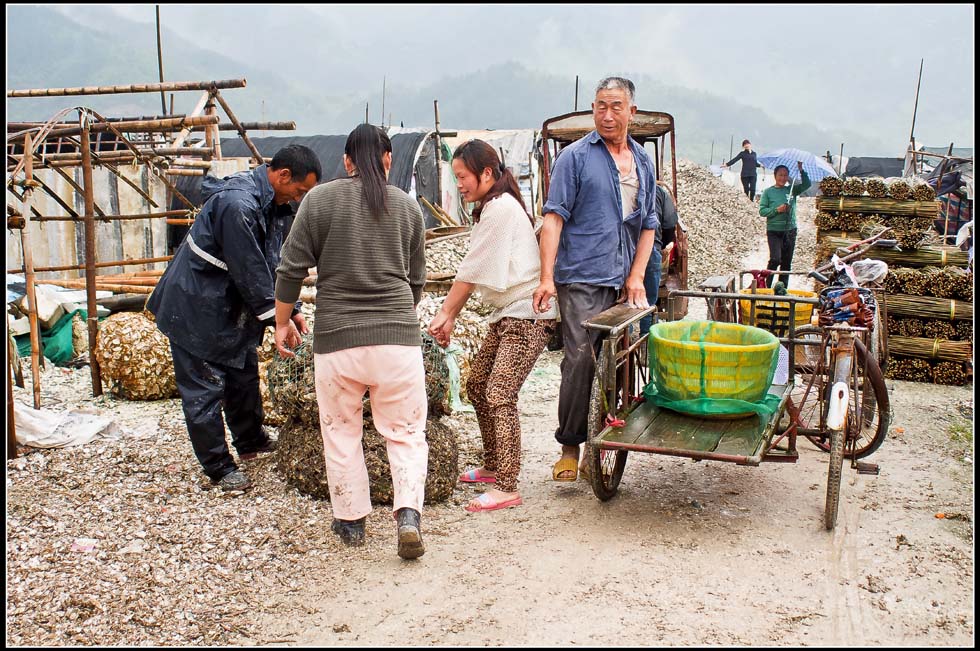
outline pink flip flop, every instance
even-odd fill
[[[491,511],[514,506],[518,506],[522,504],[522,499],[520,496],[503,502],[494,502],[488,493],[483,493],[475,498],[480,505],[479,507],[475,508],[468,504],[465,508],[466,511],[471,512]]]
[[[467,483],[484,483],[495,484],[497,478],[479,474],[479,469],[472,469],[460,475],[458,479],[460,482]]]

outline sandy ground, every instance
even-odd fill
[[[557,415],[560,353],[543,353],[522,391],[520,401],[524,447],[521,487],[523,507],[471,515],[461,508],[479,490],[462,484],[450,504],[428,508],[423,516],[427,553],[419,562],[403,563],[394,555],[394,530],[385,511],[370,518],[368,547],[347,553],[340,572],[331,561],[307,569],[304,590],[271,600],[272,611],[257,622],[264,635],[244,642],[298,645],[636,645],[970,645],[974,637],[972,389],[890,382],[894,419],[889,439],[870,460],[881,465],[880,476],[859,475],[845,464],[839,522],[831,533],[822,524],[828,457],[803,441],[798,464],[764,464],[755,468],[634,453],[629,458],[618,496],[600,503],[587,482],[555,483],[549,474],[559,450],[553,436]],[[480,445],[474,416],[457,414],[464,448],[460,465],[479,465]],[[765,266],[765,243],[743,259],[743,269]],[[704,310],[692,301],[692,317]]]

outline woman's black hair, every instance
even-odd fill
[[[749,140],[747,139],[746,139],[742,141],[742,146],[746,145],[747,144],[751,144]]]
[[[391,140],[384,131],[376,126],[365,123],[355,128],[348,136],[344,152],[356,169],[356,176],[360,177],[366,201],[372,214],[380,218],[386,210],[387,188],[387,179],[382,160],[383,154],[392,152]]]
[[[478,223],[483,208],[493,199],[505,193],[509,193],[516,199],[527,214],[527,208],[522,197],[518,183],[492,146],[486,142],[478,139],[472,139],[459,146],[454,153],[453,160],[459,159],[472,174],[479,177],[487,167],[491,170],[495,181],[483,199],[473,210],[473,217],[474,223]],[[533,227],[533,218],[528,214]]]
[[[775,175],[781,169],[785,170],[788,175],[789,171],[789,168],[785,165],[778,165],[778,166],[774,168],[773,173]]]

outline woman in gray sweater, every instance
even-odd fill
[[[363,545],[365,516],[372,511],[368,477],[361,444],[363,429],[362,400],[368,390],[375,427],[386,439],[394,490],[393,510],[398,526],[398,556],[415,559],[425,553],[419,528],[429,452],[425,436],[427,404],[420,329],[415,310],[425,281],[424,222],[419,205],[401,190],[386,183],[392,152],[390,138],[376,126],[363,124],[352,131],[345,145],[344,164],[349,176],[317,186],[304,198],[283,249],[276,282],[276,343],[280,354],[288,358],[301,339],[289,316],[309,267],[317,266],[316,301],[313,348],[316,391],[333,516],[332,530],[348,545]]]

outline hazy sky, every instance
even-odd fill
[[[513,59],[534,70],[593,79],[608,74],[648,74],[668,84],[703,90],[758,108],[783,121],[870,132],[902,151],[909,136],[920,60],[925,59],[915,132],[919,144],[972,146],[974,114],[974,5],[713,5],[161,5],[162,23],[201,46],[286,74],[309,75],[312,82],[333,84],[339,94],[373,88],[381,80],[411,88]],[[135,21],[153,22],[153,5],[114,5],[114,10]],[[61,10],[79,19],[83,6],[62,6]],[[303,70],[305,60],[323,76]],[[645,97],[643,105],[656,107],[656,98]]]

